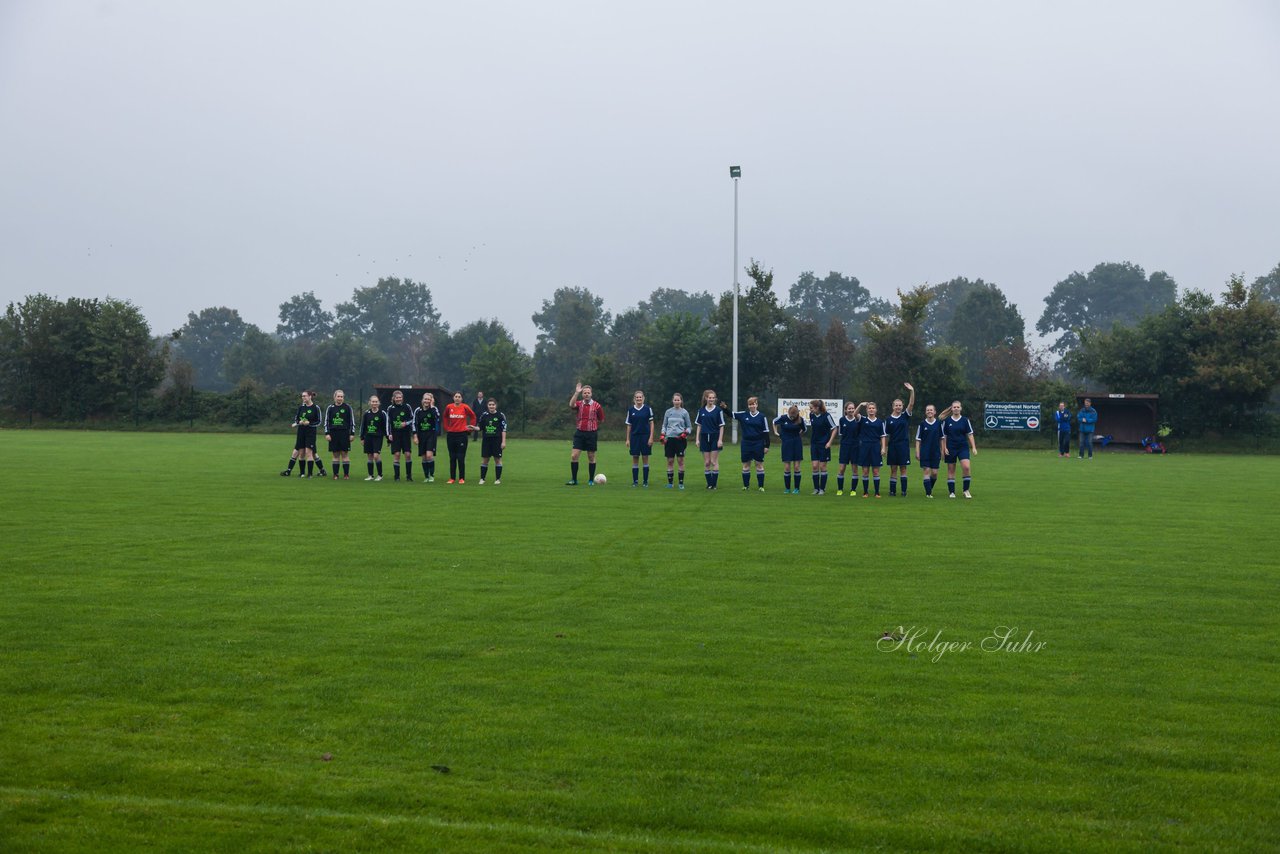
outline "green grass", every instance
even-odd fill
[[[1029,451],[983,452],[975,461],[974,501],[922,498],[918,479],[904,500],[823,496],[782,496],[777,458],[770,460],[770,493],[741,493],[732,461],[713,495],[691,471],[689,491],[631,490],[621,441],[602,451],[607,487],[566,489],[568,442],[513,441],[502,486],[475,486],[475,453],[467,486],[287,480],[276,476],[292,444],[287,437],[5,431],[4,550],[0,637],[0,850],[614,850],[618,851],[1275,849],[1280,846],[1280,657],[1275,458],[1101,454],[1090,463]],[[1003,625],[1046,645],[1037,652],[883,650],[876,639],[900,626],[977,644]]]

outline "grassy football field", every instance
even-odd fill
[[[1211,849],[1253,851],[1280,848],[1280,458],[1102,453],[1092,461],[1061,460],[1051,451],[979,451],[971,500],[925,499],[915,477],[907,500],[838,497],[782,494],[780,465],[771,453],[768,493],[742,493],[731,448],[717,493],[708,493],[695,463],[685,492],[668,491],[657,468],[649,490],[632,489],[624,444],[601,450],[606,487],[566,489],[568,442],[512,441],[502,486],[478,486],[474,447],[467,486],[364,482],[361,462],[349,482],[279,478],[292,437],[4,431],[4,531],[0,639],[0,850],[819,851],[952,849],[1014,851]]]

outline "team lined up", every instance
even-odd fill
[[[741,424],[742,490],[750,490],[753,471],[759,492],[765,489],[764,459],[774,436],[781,440],[784,492],[798,495],[803,478],[804,434],[809,435],[813,495],[826,494],[832,445],[838,436],[840,445],[836,495],[843,495],[846,471],[852,465],[850,495],[856,495],[860,468],[863,497],[880,497],[881,471],[887,457],[890,470],[889,494],[906,496],[911,459],[910,422],[916,392],[909,382],[902,385],[910,391],[909,400],[894,399],[890,415],[880,419],[876,402],[847,403],[839,420],[826,410],[823,400],[812,400],[807,422],[794,405],[771,421],[759,410],[758,397],[748,398],[747,409],[730,415]],[[684,409],[682,394],[673,394],[672,405],[663,415],[657,441],[664,446],[668,488],[685,489],[685,456],[690,433],[702,457],[707,490],[717,490],[728,408],[711,389],[705,391],[696,417]],[[926,406],[924,419],[915,427],[915,459],[921,468],[924,493],[930,499],[944,460],[947,467],[948,497],[956,497],[956,467],[960,467],[964,498],[971,498],[971,459],[977,452],[974,430],[959,401],[954,401],[940,420],[933,404]],[[593,399],[591,386],[578,384],[568,404],[576,413],[568,486],[577,486],[581,452],[587,452],[589,468],[587,484],[592,485],[596,476],[598,435],[604,417],[601,405]],[[656,418],[642,391],[636,392],[625,419],[626,437],[632,459],[632,487],[647,487]]]
[[[281,476],[291,476],[294,465],[301,462],[300,477],[311,477],[317,468],[321,477],[327,476],[317,449],[317,434],[322,430],[332,457],[332,478],[350,480],[350,449],[357,434],[366,457],[367,481],[383,480],[382,448],[386,441],[393,458],[394,480],[400,481],[402,463],[406,482],[413,482],[414,447],[421,458],[423,482],[434,483],[438,435],[445,434],[450,466],[449,484],[466,484],[466,454],[470,435],[476,432],[481,443],[480,485],[485,483],[491,459],[494,463],[494,485],[501,483],[508,422],[494,399],[488,399],[480,416],[464,402],[459,392],[441,413],[431,393],[425,394],[418,408],[408,406],[400,389],[393,392],[391,405],[385,411],[378,396],[372,395],[357,427],[353,408],[346,402],[343,390],[336,390],[332,402],[322,414],[311,391],[304,391],[293,424],[297,429],[294,452]]]

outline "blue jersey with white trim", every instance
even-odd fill
[[[899,415],[891,415],[886,417],[885,422],[889,445],[907,445],[909,441],[909,430],[910,412],[905,410]]]
[[[860,446],[871,447],[879,446],[883,437],[887,436],[885,422],[877,417],[873,419],[864,415],[861,419],[858,433]]]

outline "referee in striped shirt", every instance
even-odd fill
[[[588,485],[593,486],[596,472],[596,453],[598,445],[598,432],[603,416],[601,404],[592,399],[592,387],[578,382],[568,405],[576,411],[576,421],[571,454],[571,478],[565,485],[578,486],[579,459],[582,452],[587,451],[589,467]]]

